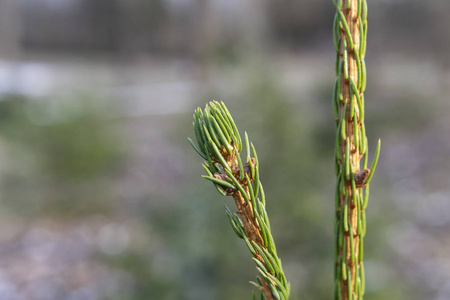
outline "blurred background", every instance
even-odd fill
[[[333,294],[334,154],[335,127],[331,104],[335,56],[331,33],[335,9],[331,1],[205,0],[0,0],[0,300],[36,300],[251,299],[251,284],[257,274],[245,244],[233,235],[222,204],[233,207],[232,199],[220,196],[211,184],[202,178],[201,158],[193,151],[186,138],[194,136],[191,124],[193,110],[213,99],[225,101],[241,131],[247,131],[258,152],[272,229],[292,290],[292,299],[331,299]],[[366,127],[372,157],[378,139],[382,138],[382,149],[377,171],[371,185],[365,243],[366,299],[450,300],[450,100],[450,1],[387,0],[370,2],[367,56]]]

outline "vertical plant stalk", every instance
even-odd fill
[[[203,177],[213,183],[221,195],[232,196],[238,212],[234,213],[226,206],[225,207],[231,226],[238,237],[243,239],[253,256],[253,260],[259,273],[257,279],[258,283],[251,283],[259,288],[261,293],[261,299],[289,299],[290,287],[285,277],[280,260],[277,255],[275,244],[271,233],[269,219],[265,207],[265,197],[263,188],[259,178],[259,162],[254,146],[249,141],[247,134],[245,132],[246,160],[244,164],[239,154],[242,150],[242,141],[236,126],[228,110],[223,103],[214,101],[207,104],[203,112],[199,107],[195,112],[193,124],[197,145],[189,138],[190,143],[200,156],[206,160],[203,166],[207,174]],[[256,299],[254,293],[252,298]]]
[[[336,212],[335,232],[336,236],[335,261],[335,299],[363,299],[365,288],[363,258],[363,240],[366,230],[366,217],[365,210],[368,204],[369,190],[369,183],[374,173],[380,150],[381,144],[379,140],[371,168],[367,169],[368,153],[368,144],[365,132],[364,117],[364,93],[366,86],[366,75],[365,58],[367,27],[367,5],[366,0],[333,0],[337,10],[334,22],[333,33],[333,39],[336,51],[336,80],[333,98],[333,107],[337,128],[335,154],[335,162],[337,179],[335,200]],[[362,170],[361,167],[361,159],[363,159]]]

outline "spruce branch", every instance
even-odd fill
[[[374,173],[380,152],[381,141],[379,141],[371,168],[367,169],[368,153],[368,143],[365,131],[364,118],[364,93],[366,86],[366,72],[365,59],[367,28],[367,0],[333,0],[337,10],[334,21],[333,30],[333,40],[336,51],[336,80],[333,98],[333,110],[337,127],[335,157],[336,174],[337,178],[335,194],[336,217],[335,228],[336,241],[335,256],[335,299],[363,299],[365,288],[363,258],[363,240],[366,230],[366,223],[365,210],[368,204],[369,192],[369,183]],[[363,157],[362,171],[360,162]]]
[[[271,232],[269,219],[265,207],[265,197],[259,174],[259,163],[255,148],[248,138],[247,132],[245,136],[246,159],[244,164],[240,155],[243,145],[240,135],[231,115],[223,102],[212,101],[207,105],[203,111],[199,108],[195,110],[193,117],[193,124],[197,145],[189,138],[189,141],[195,150],[205,161],[203,166],[207,174],[202,177],[212,182],[220,194],[233,197],[238,212],[234,213],[225,205],[225,209],[232,228],[236,235],[244,241],[253,256],[253,260],[259,273],[257,279],[258,283],[250,282],[260,289],[262,299],[289,299],[290,288],[282,269],[281,261],[278,257],[274,241]]]

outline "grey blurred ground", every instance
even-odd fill
[[[190,118],[194,109],[213,99],[225,101],[241,130],[247,131],[258,152],[275,240],[292,288],[293,299],[331,299],[332,289],[334,177],[333,172],[334,124],[331,107],[331,93],[334,77],[334,57],[331,34],[334,9],[331,1],[205,1],[82,0],[62,1],[41,0],[25,1],[0,0],[0,277],[0,300],[121,299],[251,299],[251,285],[247,284],[257,276],[244,244],[234,237],[223,210],[223,203],[232,204],[201,178],[201,161],[185,139],[193,135]],[[365,246],[366,299],[450,299],[450,192],[449,188],[450,122],[448,117],[450,85],[450,19],[450,1],[369,1],[369,37],[367,53],[368,83],[366,94],[366,126],[372,154],[378,138],[382,138],[382,152],[371,190]]]

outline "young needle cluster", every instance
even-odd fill
[[[259,175],[259,163],[255,148],[245,132],[245,138],[246,158],[244,163],[240,155],[243,145],[240,135],[231,115],[223,102],[212,101],[207,105],[203,111],[199,108],[195,110],[193,124],[197,145],[189,138],[190,143],[196,151],[205,161],[203,166],[207,174],[202,177],[212,182],[220,194],[233,197],[237,210],[236,214],[225,205],[228,218],[234,231],[239,238],[243,239],[252,255],[258,271],[257,283],[251,283],[259,288],[261,293],[261,299],[289,299],[290,288],[282,269],[281,261],[278,257],[274,241],[271,232],[269,219],[266,210],[266,205],[264,192]]]

